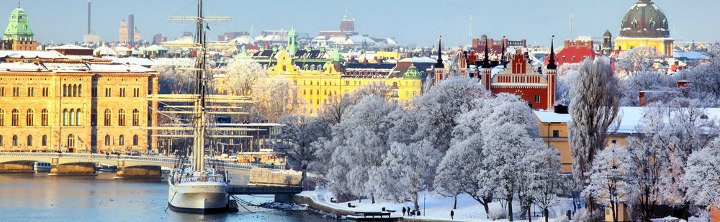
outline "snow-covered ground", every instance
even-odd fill
[[[403,216],[402,211],[403,207],[412,208],[413,202],[397,203],[381,200],[377,200],[375,204],[371,204],[371,199],[363,199],[361,203],[356,200],[348,202],[336,203],[330,203],[331,193],[322,189],[317,189],[314,191],[305,191],[297,195],[310,197],[317,203],[332,208],[352,211],[377,212],[381,211],[384,206],[386,210],[396,210],[391,216]],[[420,199],[419,205],[423,215],[415,217],[419,219],[444,220],[451,220],[450,215],[453,205],[453,197],[445,197],[433,192],[425,192],[418,195]],[[464,221],[494,221],[487,218],[483,207],[468,195],[458,195],[457,209],[454,210],[455,216],[455,220]],[[560,213],[572,208],[572,202],[568,199],[563,199],[562,204],[550,210],[551,220],[555,221],[555,215],[565,213]],[[535,208],[532,212],[537,214],[537,217],[533,217],[533,221],[544,221],[544,217],[542,217],[541,209]],[[499,201],[495,201],[490,204],[490,211],[497,210],[504,210]],[[514,203],[513,207],[515,215],[519,215],[520,206]],[[348,207],[349,202],[356,207],[352,208]],[[495,221],[508,221],[506,219]],[[516,219],[516,221],[528,221],[526,220],[520,220]]]

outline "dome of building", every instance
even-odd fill
[[[665,15],[660,8],[659,8],[650,0],[640,0],[632,6],[627,12],[623,18],[621,24],[620,37],[641,38],[666,38],[671,36],[668,28],[668,21]]]

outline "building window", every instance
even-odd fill
[[[125,113],[124,109],[120,109],[119,112],[118,121],[118,125],[121,126],[125,126]]]
[[[106,146],[110,146],[111,142],[110,140],[110,136],[108,135],[106,135],[105,138],[104,145]]]
[[[612,140],[611,143],[613,144],[617,144],[617,140]]]
[[[132,122],[133,126],[139,126],[139,111],[136,109],[134,109],[132,113],[132,119],[133,117]]]
[[[19,87],[13,87],[13,96],[15,97],[19,97],[20,91],[19,92]]]
[[[43,135],[41,141],[41,145],[43,146],[47,146],[47,135]]]
[[[121,88],[120,91],[120,95],[118,96],[123,97],[125,97],[126,96],[125,91],[126,93],[126,89],[125,88]]]
[[[110,110],[108,109],[106,109],[104,113],[104,125],[106,126],[110,126],[111,124],[111,119],[112,115]]]
[[[12,146],[18,146],[18,137],[17,135],[13,135],[12,140]]]
[[[3,97],[5,96],[4,87],[0,87],[0,96],[4,96]]]
[[[11,115],[11,120],[12,126],[19,126],[19,110],[15,109],[13,109]]]
[[[75,126],[80,126],[81,124],[81,112],[79,108],[75,113]]]
[[[120,135],[119,138],[118,145],[123,146],[124,144],[124,135]]]
[[[28,135],[27,140],[27,146],[32,146],[32,135]]]
[[[97,111],[96,109],[92,109],[91,116],[91,126],[96,126],[97,124]]]
[[[134,135],[133,138],[133,146],[138,146],[139,142],[138,137],[138,135]]]
[[[67,109],[65,109],[63,110],[62,119],[62,125],[65,126],[67,125]]]
[[[42,94],[43,97],[49,97],[49,88],[47,87],[43,87]]]
[[[62,93],[63,97],[66,97],[67,95],[67,85],[64,84],[63,86],[63,90]]]
[[[27,96],[29,97],[33,97],[34,95],[34,89],[33,87],[29,87],[27,91]]]
[[[536,95],[534,96],[535,102],[536,103],[540,103],[540,95]]]
[[[34,120],[34,111],[32,109],[28,109],[26,115],[26,125],[29,126],[33,126]]]
[[[3,109],[0,109],[0,126],[4,126],[4,116],[5,114]]]
[[[78,91],[77,96],[80,97],[82,96],[82,86],[80,85],[78,85]]]
[[[71,135],[68,135],[67,142],[67,146],[70,148],[74,148],[75,146],[75,138],[73,134],[69,134]]]
[[[2,135],[0,135],[0,146],[4,146],[3,139]]]
[[[93,87],[91,91],[91,96],[93,97],[97,97],[97,88],[95,87]]]
[[[44,126],[48,126],[48,111],[47,109],[43,109],[41,112],[41,125]]]
[[[111,97],[111,88],[106,88],[105,91],[105,97]]]
[[[71,126],[73,125],[73,123],[74,109],[71,109],[68,115],[68,124],[66,125]]]
[[[553,137],[555,138],[559,137],[559,130],[553,130]]]

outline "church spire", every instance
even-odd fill
[[[485,50],[484,54],[484,58],[482,64],[482,68],[492,68],[492,66],[489,60],[488,40],[487,38],[486,38]]]
[[[549,61],[547,67],[547,69],[557,69],[556,60],[555,62],[554,44],[554,36],[553,34],[551,42],[551,46],[550,50],[551,50]]]
[[[441,45],[442,37],[441,35],[438,44],[438,54],[437,63],[435,64],[435,68],[444,68],[444,66],[442,58],[442,47]]]

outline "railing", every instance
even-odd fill
[[[20,152],[0,152],[0,157],[31,157],[52,158],[56,157],[61,158],[89,159],[94,160],[100,159],[107,160],[131,160],[174,164],[176,160],[176,157],[153,156],[140,156],[109,154],[111,155],[101,154],[66,153],[42,153]],[[264,164],[242,163],[238,162],[220,161],[214,161],[214,163],[220,167],[235,169],[250,170],[255,167],[259,167],[268,168]]]

